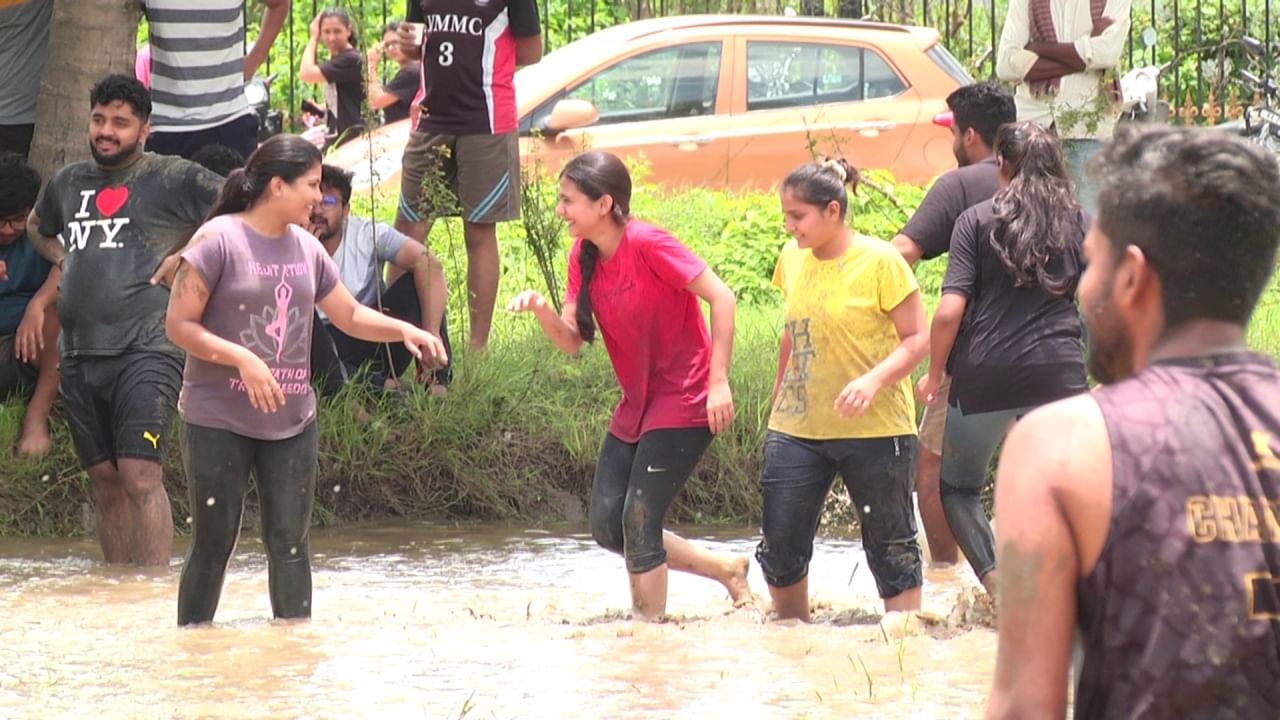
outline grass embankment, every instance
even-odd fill
[[[316,519],[320,524],[384,518],[508,519],[581,517],[597,451],[618,391],[603,348],[598,344],[571,358],[555,351],[530,317],[499,312],[489,350],[481,356],[462,354],[449,396],[441,400],[416,391],[382,403],[373,424],[357,424],[347,396],[321,406],[321,450]],[[716,440],[674,509],[674,519],[756,522],[759,516],[760,451],[776,359],[780,309],[769,282],[778,249],[784,239],[775,196],[761,193],[729,194],[699,190],[667,196],[643,186],[637,190],[636,214],[669,228],[693,247],[734,287],[740,298],[731,380],[739,416],[730,430]],[[89,483],[75,460],[64,418],[54,417],[54,451],[37,462],[8,455],[0,466],[0,534],[67,535],[85,532]],[[881,237],[892,235],[921,198],[920,190],[878,180],[887,193],[864,189],[853,212],[858,230]],[[503,276],[500,304],[524,287],[546,287],[521,225],[511,224],[502,227]],[[451,276],[450,317],[458,324],[457,337],[464,344],[465,251],[458,226],[444,222],[431,237]],[[1280,287],[1273,283],[1249,331],[1252,346],[1280,356]],[[179,528],[184,528],[188,505],[175,432],[170,441],[165,474]],[[13,401],[0,405],[0,447],[13,447],[23,407]],[[930,305],[936,297],[943,264],[935,260],[916,269]],[[555,271],[563,275],[563,249],[558,252]],[[357,391],[351,394],[368,404],[378,401]],[[384,202],[376,210],[380,217],[392,209]]]

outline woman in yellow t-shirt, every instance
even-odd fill
[[[843,159],[804,164],[792,171],[782,183],[781,200],[787,231],[795,238],[782,249],[773,278],[785,298],[785,321],[764,454],[763,487],[763,538],[756,550],[779,618],[809,620],[807,573],[821,511],[835,475],[839,473],[858,513],[868,563],[887,611],[920,609],[922,572],[911,498],[915,443],[914,404],[909,375],[928,350],[927,322],[918,286],[908,264],[890,244],[855,233],[847,226],[848,188],[856,188],[859,173]]]

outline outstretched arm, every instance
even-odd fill
[[[532,312],[547,336],[558,349],[568,354],[577,354],[584,342],[578,331],[575,316],[577,308],[576,302],[566,302],[560,315],[556,315],[554,309],[541,294],[534,290],[525,290],[510,301],[506,309],[512,312]]]

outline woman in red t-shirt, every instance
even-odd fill
[[[551,341],[564,352],[575,353],[600,331],[623,393],[612,417],[598,461],[592,489],[590,516],[593,537],[602,547],[623,554],[630,575],[634,614],[641,619],[658,619],[665,615],[668,567],[717,580],[725,586],[736,605],[753,599],[747,585],[748,558],[712,553],[662,529],[664,516],[716,433],[728,427],[735,415],[727,377],[734,329],[735,295],[710,268],[667,231],[630,217],[631,180],[624,164],[615,155],[593,151],[574,157],[561,172],[558,212],[576,239],[569,259],[566,299],[560,316],[537,291],[526,290],[511,301],[508,310],[533,312]],[[711,304],[711,333],[702,314],[699,297]]]

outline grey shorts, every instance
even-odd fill
[[[495,135],[454,135],[426,133],[414,130],[403,154],[399,213],[405,219],[416,223],[440,217],[461,216],[466,222],[486,224],[518,219],[520,215],[521,194],[519,145],[516,131]]]

